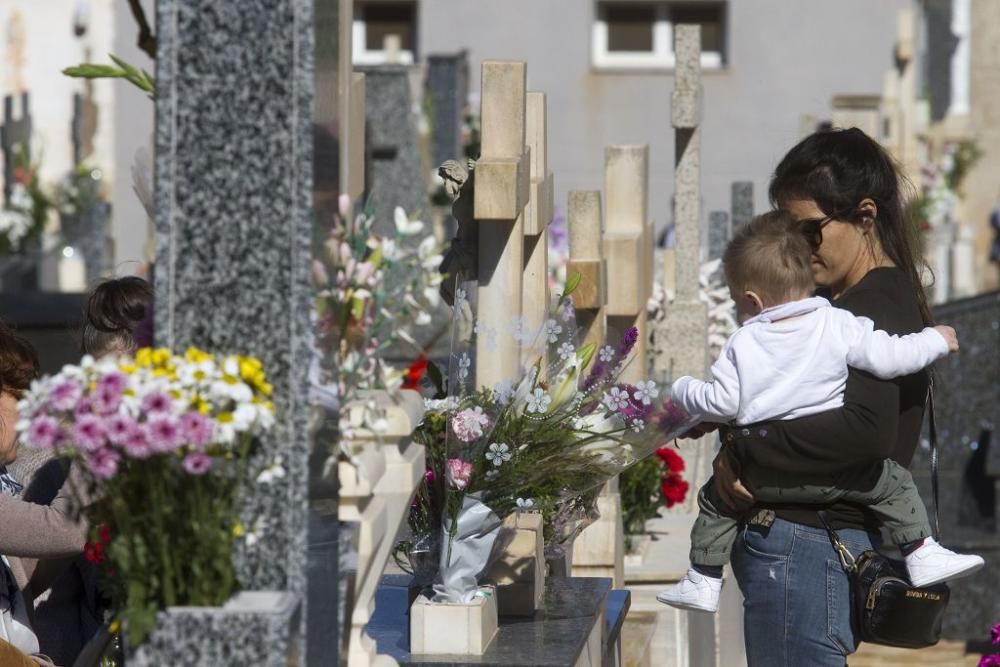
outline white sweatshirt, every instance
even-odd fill
[[[884,379],[915,373],[948,354],[948,344],[942,335],[932,328],[904,336],[893,336],[874,328],[874,321],[834,307],[825,298],[813,297],[780,305],[766,310],[749,320],[729,338],[711,369],[713,380],[708,383],[688,376],[679,378],[672,386],[672,398],[690,414],[709,421],[734,422],[741,425],[774,419],[793,419],[841,407],[850,365]]]

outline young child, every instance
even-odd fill
[[[81,352],[97,357],[113,354],[133,354],[138,348],[152,345],[153,287],[148,281],[136,276],[127,276],[105,280],[94,289],[87,301],[81,335]]]
[[[712,422],[731,422],[741,426],[763,421],[792,419],[842,407],[849,365],[886,379],[915,373],[959,347],[954,330],[945,326],[929,327],[918,333],[896,337],[874,328],[874,322],[833,306],[822,297],[812,297],[811,247],[788,214],[778,211],[756,217],[729,245],[722,260],[732,296],[736,302],[741,328],[729,338],[712,369],[712,382],[681,377],[672,385],[672,398],[690,414]],[[972,573],[985,564],[980,556],[955,554],[933,541],[926,511],[908,470],[888,459],[874,469],[851,469],[835,475],[806,476],[745,470],[743,480],[761,502],[825,504],[840,499],[869,507],[902,550],[912,585],[926,586]],[[679,583],[657,595],[658,600],[674,607],[712,612],[717,611],[722,583],[722,566],[728,561],[739,521],[722,513],[711,481],[699,491],[699,515],[692,529],[691,567]]]

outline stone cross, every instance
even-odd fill
[[[677,66],[671,113],[675,136],[674,217],[676,233],[676,246],[673,254],[675,299],[668,308],[662,324],[662,337],[665,347],[656,358],[658,379],[672,381],[684,374],[705,379],[708,363],[707,326],[707,308],[699,299],[701,225],[699,208],[700,190],[700,127],[702,93],[700,71],[700,26],[678,25],[675,29],[675,50]],[[712,455],[710,442],[701,441],[681,452],[686,461],[688,478],[693,488],[697,488],[709,477]],[[694,511],[694,493],[686,505],[687,511]]]
[[[648,146],[644,145],[607,147],[605,151],[605,186],[606,208],[604,241],[603,246],[607,272],[607,302],[608,330],[619,337],[630,325],[639,328],[639,338],[634,350],[632,362],[625,368],[620,377],[622,382],[633,383],[648,376],[647,361],[647,304],[652,288],[653,229],[648,214]]]
[[[512,61],[483,61],[481,69],[481,155],[475,166],[474,215],[478,229],[478,316],[484,325],[497,331],[496,346],[478,345],[476,351],[476,385],[491,387],[511,375],[511,371],[520,367],[520,342],[510,333],[512,317],[520,317],[522,308],[522,278],[524,267],[524,227],[523,212],[529,198],[530,182],[530,151],[525,147],[526,99],[526,63]]]
[[[568,197],[567,219],[569,238],[569,260],[567,266],[567,278],[580,273],[582,279],[573,297],[577,318],[577,324],[582,334],[581,344],[603,345],[606,338],[606,312],[607,278],[605,261],[603,255],[602,241],[605,232],[603,222],[600,191],[570,191]]]
[[[553,217],[554,202],[553,175],[548,167],[547,154],[547,122],[546,95],[541,92],[528,92],[526,100],[526,123],[527,145],[530,156],[530,194],[523,216],[524,247],[523,251],[524,267],[522,282],[522,319],[527,332],[540,330],[550,308],[548,277],[548,233],[547,228]]]
[[[23,150],[25,155],[30,156],[30,141],[32,130],[32,119],[30,113],[29,94],[25,92],[21,94],[20,111],[20,118],[14,118],[14,98],[10,96],[4,96],[3,124],[0,128],[0,150],[2,150],[4,161],[4,186],[3,193],[5,202],[9,199],[14,180],[14,155],[18,146]]]

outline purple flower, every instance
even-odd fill
[[[132,458],[137,459],[145,459],[154,453],[150,446],[144,430],[136,426],[127,436],[122,445],[127,455]]]
[[[992,625],[991,634],[991,640],[994,645],[1000,645],[1000,623]]]
[[[46,415],[39,415],[30,423],[27,434],[29,443],[34,447],[47,449],[54,447],[62,430],[57,420],[50,416]]]
[[[993,654],[991,655],[983,656],[979,663],[979,667],[1000,667],[1000,654]]]
[[[94,451],[102,447],[104,443],[105,437],[103,421],[97,416],[89,414],[83,414],[78,417],[72,429],[72,437],[74,442],[81,448],[87,451]]]
[[[97,379],[97,389],[104,388],[115,391],[120,394],[126,389],[128,383],[128,379],[126,375],[119,371],[113,371]]]
[[[49,396],[49,404],[54,410],[65,411],[73,409],[76,405],[82,394],[82,389],[79,384],[71,380],[66,380],[57,385],[51,392]]]
[[[590,391],[599,383],[607,369],[602,361],[599,359],[594,364],[590,372],[583,383],[581,389],[585,393]]]
[[[109,479],[117,473],[120,458],[117,452],[109,448],[101,448],[91,453],[87,460],[87,464],[90,471],[94,476],[100,479]]]
[[[211,468],[212,462],[211,457],[201,452],[194,452],[189,454],[183,459],[182,466],[185,471],[192,475],[201,475],[205,473]]]
[[[106,435],[109,441],[116,445],[123,446],[132,434],[138,430],[138,426],[132,418],[120,415],[113,415],[104,422],[105,430]]]
[[[116,411],[121,401],[122,395],[122,391],[113,385],[101,385],[99,382],[93,397],[93,405],[96,412],[100,414],[110,414]]]
[[[212,441],[213,429],[214,425],[212,420],[199,412],[187,412],[180,417],[180,424],[184,439],[189,444],[196,447],[201,447],[210,444]]]
[[[626,331],[623,337],[620,349],[620,355],[623,360],[629,355],[638,340],[639,333],[637,328],[635,326],[631,326]]]
[[[562,320],[566,322],[573,320],[575,317],[575,311],[571,297],[568,297],[565,302],[563,306],[563,311],[561,315]]]
[[[146,437],[153,451],[160,452],[167,452],[172,450],[183,443],[183,434],[176,419],[168,415],[153,415],[145,425]]]
[[[77,403],[74,412],[75,417],[79,418],[84,415],[88,415],[93,413],[93,400],[89,397],[82,397]]]
[[[162,392],[152,392],[143,399],[142,405],[142,409],[149,413],[165,413],[170,411],[173,404],[172,398],[168,395]]]

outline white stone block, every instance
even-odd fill
[[[436,603],[423,596],[419,596],[410,608],[410,653],[415,654],[470,655],[482,655],[495,637],[499,625],[495,592],[492,587],[481,587],[485,595],[478,596],[469,604],[443,602]]]

